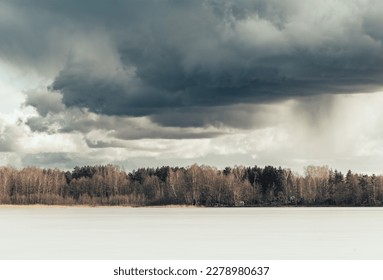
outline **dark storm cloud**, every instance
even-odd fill
[[[226,106],[184,108],[182,110],[176,109],[164,112],[150,116],[152,121],[164,126],[175,127],[202,127],[209,125],[219,128],[226,127],[245,129],[249,129],[255,127],[260,128],[275,124],[276,119],[272,108],[261,106],[251,106],[243,104],[238,105]]]
[[[246,103],[250,104],[265,103],[300,96],[375,91],[383,86],[383,55],[381,26],[383,6],[374,0],[362,5],[360,1],[248,1],[244,0],[236,1],[181,1],[177,0],[149,1],[50,1],[46,0],[28,1],[17,0],[13,1],[2,1],[19,19],[10,19],[0,29],[1,40],[0,51],[11,59],[26,57],[31,61],[36,58],[46,62],[68,56],[49,89],[62,93],[62,103],[68,107],[83,107],[100,114],[125,116],[147,116],[159,124],[175,126],[199,126],[226,124],[230,126],[241,113],[226,118],[225,112],[218,112],[219,108]],[[48,110],[29,99],[29,104],[36,106],[40,114],[45,115]]]

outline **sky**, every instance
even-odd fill
[[[236,165],[281,166],[301,173],[307,165],[325,165],[344,172],[350,169],[356,172],[383,174],[383,61],[383,2],[371,0],[288,0],[284,1],[270,0],[95,0],[91,1],[59,0],[0,0],[0,164],[18,167],[32,166],[67,169],[84,165],[115,164],[127,170],[168,165],[187,166],[197,163],[221,168]]]

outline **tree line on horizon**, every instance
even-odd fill
[[[59,205],[97,205],[123,206],[176,205],[191,205],[213,207],[240,206],[383,206],[383,176],[359,174],[348,171],[346,175],[325,166],[307,166],[303,176],[281,167],[266,166],[262,168],[257,166],[251,167],[238,166],[219,169],[208,166],[194,165],[187,167],[173,167],[165,166],[157,168],[140,168],[128,173],[115,165],[75,167],[72,171],[62,171],[58,169],[43,169],[35,167],[27,167],[20,170],[12,167],[0,167],[0,204],[36,204]]]

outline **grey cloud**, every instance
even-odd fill
[[[57,152],[59,153],[45,153],[29,154],[25,155],[22,159],[22,162],[23,166],[29,166],[33,165],[34,166],[49,167],[54,166],[68,168],[73,168],[72,163],[73,165],[73,159],[69,153],[63,153]]]
[[[381,12],[383,8],[383,4],[381,2],[377,2],[375,6],[371,7],[368,11],[367,16],[363,19],[362,26],[365,33],[372,38],[377,41],[383,42],[383,32],[381,27],[383,23],[382,16]]]
[[[27,106],[31,106],[35,107],[38,112],[41,116],[45,116],[49,113],[59,113],[64,111],[65,110],[65,106],[63,105],[61,101],[62,97],[60,94],[56,93],[47,93],[44,91],[36,91],[34,92],[30,92],[26,93],[26,100],[24,104]]]
[[[216,166],[219,168],[223,168],[227,166],[242,165],[240,164],[249,165],[253,165],[254,163],[252,158],[247,155],[239,155],[228,159],[221,155],[210,155],[198,158],[169,158],[163,159],[145,156],[141,156],[127,157],[125,160],[121,159],[113,161],[106,161],[101,156],[81,155],[70,153],[38,153],[36,154],[29,154],[24,156],[21,161],[22,166],[38,166],[42,168],[51,168],[54,166],[63,170],[71,170],[76,166],[81,166],[103,164],[109,164],[111,163],[121,167],[128,172],[134,169],[145,167],[154,167],[170,165],[173,166],[189,166],[197,162],[204,162],[209,165]]]
[[[56,114],[48,114],[44,116],[36,116],[28,118],[25,123],[34,132],[42,132],[50,134],[61,133],[79,133],[83,134],[89,147],[93,148],[116,147],[126,147],[126,143],[121,142],[120,140],[133,140],[145,138],[152,139],[186,139],[209,138],[215,137],[224,134],[225,132],[213,127],[209,128],[183,128],[179,129],[168,126],[163,127],[151,122],[149,118],[143,117],[137,118],[133,117],[117,116],[111,116],[96,114],[85,110],[81,110],[77,108],[72,108]],[[102,136],[109,140],[101,139],[94,139],[88,134],[95,131],[102,131]]]
[[[89,4],[72,0],[63,2],[43,0],[31,2],[20,1],[5,1],[21,18],[16,30],[10,25],[0,28],[0,34],[10,38],[4,41],[22,45],[27,38],[36,54],[30,53],[25,49],[16,49],[16,53],[22,53],[30,58],[44,56],[45,50],[52,61],[64,57],[62,48],[48,44],[49,38],[44,35],[57,31],[62,33],[59,39],[73,53],[74,59],[68,59],[53,81],[50,90],[62,93],[62,101],[64,106],[86,108],[95,113],[113,116],[149,116],[153,122],[164,125],[179,126],[232,125],[241,124],[236,119],[245,118],[247,114],[233,113],[232,118],[225,117],[225,112],[219,110],[231,105],[268,103],[298,96],[375,91],[383,86],[383,53],[380,28],[381,6],[377,1],[367,1],[371,8],[366,9],[357,1],[340,1],[328,3],[313,1],[234,1],[227,0],[185,1],[117,1],[113,2],[97,0]],[[47,114],[46,106],[38,105],[29,98],[29,104],[36,106],[40,114]],[[12,48],[6,43],[0,43],[0,53],[12,53]],[[75,29],[76,37],[70,34]],[[89,55],[93,50],[97,55]],[[245,123],[244,127],[252,126]]]
[[[163,127],[162,128],[158,127],[158,128],[154,130],[146,129],[143,131],[133,131],[129,129],[125,129],[117,130],[112,135],[119,139],[128,140],[140,139],[144,138],[159,139],[159,138],[164,139],[194,139],[209,138],[213,138],[221,135],[225,133],[225,132],[215,130],[211,131],[207,130],[208,131],[194,131],[193,129],[187,128],[183,130],[179,130]]]
[[[5,123],[0,119],[0,153],[3,152],[10,152],[17,151],[17,141],[22,132],[21,131],[17,125],[15,126]]]
[[[6,130],[5,133],[4,131],[0,137],[0,152],[7,152],[14,151],[14,144],[8,132]]]
[[[41,153],[27,154],[21,158],[21,162],[22,166],[37,166],[43,168],[52,168],[52,166],[59,168],[63,170],[71,170],[76,166],[80,166],[102,164],[107,164],[107,162],[101,158],[93,157],[90,155],[85,154],[71,153],[58,152],[56,153]]]

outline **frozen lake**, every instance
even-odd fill
[[[83,208],[79,207],[67,208],[0,208],[0,259],[187,259],[383,259],[383,251],[380,246],[383,233],[383,209],[379,208],[101,208]]]

